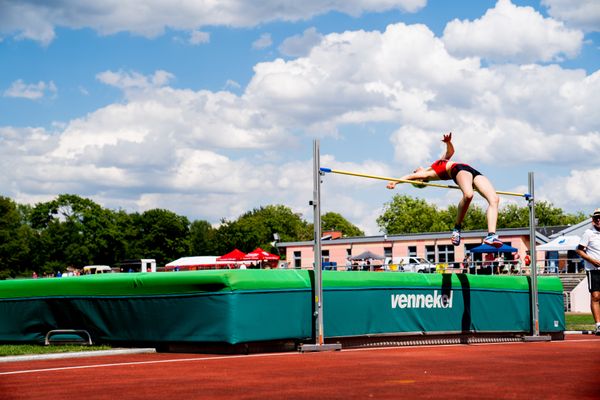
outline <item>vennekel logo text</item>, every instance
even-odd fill
[[[399,308],[403,309],[408,308],[452,308],[453,300],[453,291],[450,291],[450,294],[438,294],[438,290],[434,290],[433,294],[391,294],[391,303],[392,309]]]

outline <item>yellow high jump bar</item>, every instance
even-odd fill
[[[404,180],[396,178],[373,175],[340,170],[333,169],[321,167],[320,171],[324,173],[332,173],[366,178],[382,180],[389,181],[394,181],[400,183],[408,183],[412,184],[436,187],[441,188],[456,189],[460,189],[460,187],[456,185],[449,185],[426,182],[411,180]],[[523,197],[528,200],[532,197],[530,194],[505,191],[496,191],[497,194],[512,196]]]

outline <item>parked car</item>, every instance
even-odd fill
[[[83,266],[83,274],[86,275],[97,274],[108,273],[112,273],[113,271],[111,267],[110,266],[102,265],[91,265],[87,266]]]
[[[432,273],[436,272],[436,268],[434,264],[427,260],[423,258],[417,257],[387,257],[384,262],[383,270],[390,271],[407,272],[428,273]]]

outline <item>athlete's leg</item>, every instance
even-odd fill
[[[461,225],[467,212],[474,195],[473,184],[474,184],[473,175],[468,171],[462,171],[458,172],[455,179],[463,194],[463,196],[458,205],[458,211],[456,221],[456,225],[459,226]]]
[[[496,228],[498,215],[499,197],[494,188],[488,178],[482,175],[479,175],[473,179],[474,185],[478,192],[487,200],[488,204],[488,208],[486,213],[487,219],[488,228],[488,232],[496,232]]]

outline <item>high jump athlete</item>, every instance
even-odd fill
[[[411,174],[403,176],[400,180],[413,180],[426,182],[436,180],[453,180],[461,189],[463,196],[458,205],[458,212],[451,238],[452,245],[459,246],[461,239],[461,225],[467,212],[476,189],[488,202],[488,207],[486,212],[488,229],[488,235],[484,238],[483,243],[499,248],[503,244],[496,233],[496,229],[498,214],[499,197],[489,179],[467,164],[450,161],[455,152],[452,142],[452,132],[444,135],[442,140],[446,145],[446,151],[442,158],[435,161],[427,168],[419,167]],[[400,181],[390,181],[386,187],[393,190]]]

